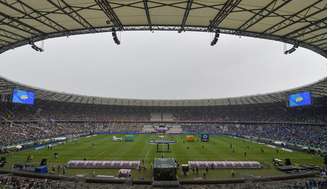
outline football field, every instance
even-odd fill
[[[278,158],[282,160],[290,158],[294,166],[303,164],[323,166],[323,158],[317,155],[313,155],[301,152],[288,152],[279,148],[275,149],[264,144],[259,144],[242,139],[225,136],[210,136],[210,142],[200,142],[199,139],[194,142],[185,142],[185,135],[178,135],[164,136],[169,140],[174,140],[177,144],[170,144],[171,152],[161,153],[156,153],[156,144],[150,144],[149,140],[158,139],[158,135],[144,134],[142,135],[135,135],[134,141],[130,142],[116,141],[112,141],[113,135],[99,135],[81,138],[77,140],[67,141],[66,143],[55,146],[51,149],[46,148],[39,150],[32,149],[8,154],[6,156],[8,162],[5,168],[10,169],[14,163],[26,163],[28,155],[32,155],[32,164],[38,165],[42,158],[47,158],[50,173],[53,167],[66,164],[70,160],[144,160],[146,166],[146,170],[137,171],[133,169],[132,177],[136,179],[151,179],[152,174],[151,165],[155,157],[172,157],[176,159],[180,165],[186,163],[190,160],[242,160],[259,161],[264,167],[260,169],[238,169],[234,170],[236,177],[279,175],[285,174],[272,167],[272,158]],[[66,175],[83,175],[87,176],[96,175],[117,175],[118,169],[67,169]],[[222,178],[231,178],[231,169],[223,169],[221,170],[210,170],[207,175],[207,179]],[[205,170],[200,170],[198,174],[190,172],[184,177],[180,168],[178,172],[178,177],[182,179],[188,179],[200,177]],[[59,153],[56,159],[53,153]],[[114,135],[119,138],[122,135]]]

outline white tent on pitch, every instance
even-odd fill
[[[123,141],[123,139],[124,138],[120,137],[113,136],[112,139],[112,141]]]

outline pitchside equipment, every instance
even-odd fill
[[[177,175],[177,166],[176,162],[174,158],[158,158],[154,160],[153,173],[153,178],[154,180],[167,181],[177,180],[176,173]]]
[[[134,140],[134,135],[125,135],[124,137],[124,141],[127,142],[133,142]]]
[[[154,144],[156,144],[157,153],[169,152],[171,151],[170,148],[170,144],[176,144],[176,141],[164,140],[156,140],[151,142]]]
[[[195,142],[196,141],[196,137],[193,135],[188,135],[185,137],[185,141],[190,142]]]

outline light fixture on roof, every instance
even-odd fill
[[[292,48],[289,49],[284,52],[284,54],[289,55],[287,54],[292,54],[295,50],[296,52],[297,47],[298,49],[299,44],[297,43],[295,43]]]
[[[210,44],[212,46],[214,46],[217,42],[220,35],[220,30],[216,30],[215,33],[214,37]]]
[[[117,34],[115,28],[112,28],[112,35],[114,42],[118,45],[120,45],[120,41],[117,36]]]
[[[40,47],[37,46],[37,44],[36,46],[34,42],[30,42],[31,48],[35,50],[35,51],[42,52],[44,51],[44,49]]]

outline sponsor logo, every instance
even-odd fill
[[[303,101],[303,97],[299,96],[301,97],[298,97],[294,100],[297,102],[302,102]]]
[[[22,100],[27,100],[29,97],[26,95],[22,95],[18,97]]]

